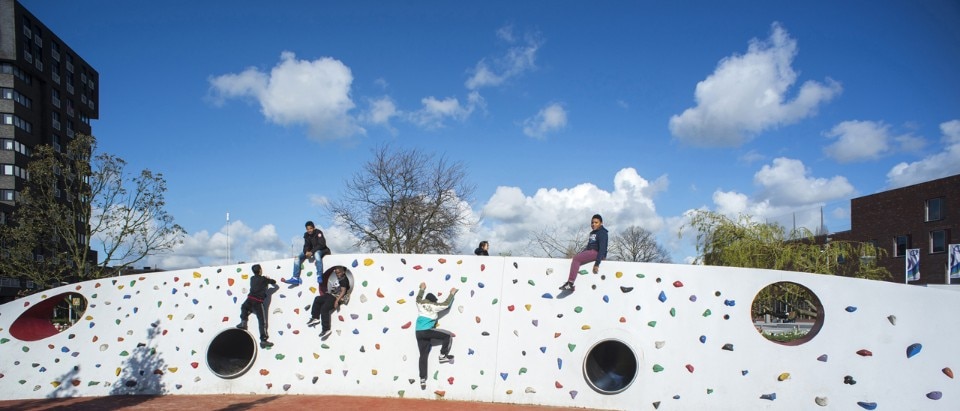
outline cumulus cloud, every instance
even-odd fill
[[[490,240],[494,253],[509,252],[515,255],[539,255],[537,250],[531,243],[535,233],[547,229],[572,238],[581,230],[589,230],[589,218],[596,213],[602,214],[607,228],[614,232],[632,225],[637,225],[656,232],[663,228],[663,219],[656,212],[654,197],[668,187],[667,176],[662,176],[653,181],[642,178],[634,168],[623,168],[614,177],[613,191],[608,191],[589,183],[580,184],[571,188],[541,188],[531,195],[527,195],[518,187],[499,187],[482,208],[481,212],[483,220],[481,226],[470,240]],[[464,245],[477,246],[471,241]]]
[[[536,54],[542,44],[538,34],[525,35],[525,40],[523,44],[511,46],[503,55],[490,59],[484,59],[478,62],[472,71],[471,77],[464,83],[469,90],[477,90],[484,87],[498,86],[510,79],[521,75],[536,68]],[[517,41],[510,26],[501,28],[497,32],[498,38],[512,45]]]
[[[523,131],[525,135],[536,138],[541,139],[545,138],[547,134],[558,131],[566,127],[567,123],[567,114],[565,109],[560,104],[554,103],[543,108],[534,116],[527,119],[523,122]]]
[[[305,125],[312,137],[321,140],[344,138],[366,132],[349,113],[355,106],[350,96],[353,78],[350,68],[338,60],[328,57],[312,60],[298,60],[293,52],[286,51],[281,54],[281,61],[267,73],[253,67],[236,74],[226,74],[210,78],[211,94],[216,104],[223,104],[226,100],[234,98],[254,98],[260,105],[261,112],[268,121],[283,126]]]
[[[824,153],[829,157],[841,163],[846,163],[878,159],[894,150],[905,151],[916,151],[923,148],[925,141],[921,138],[913,136],[909,134],[895,135],[890,131],[890,126],[882,122],[866,121],[843,121],[824,134],[829,138],[833,138],[837,140],[823,149]]]
[[[171,270],[195,267],[220,265],[242,261],[266,261],[292,256],[289,245],[280,240],[274,225],[265,225],[256,230],[237,220],[225,225],[220,231],[212,233],[205,230],[186,236],[181,244],[173,249],[170,253],[148,257],[144,265],[165,270]]]
[[[721,60],[713,74],[697,84],[695,91],[696,106],[670,118],[669,127],[673,136],[683,142],[697,146],[739,146],[765,130],[793,123],[814,114],[819,105],[830,100],[841,92],[840,84],[830,79],[824,84],[814,81],[808,81],[802,84],[793,99],[788,101],[788,93],[797,80],[797,75],[791,66],[797,54],[797,43],[779,23],[773,23],[771,36],[765,40],[754,39],[750,41],[746,54],[730,56]]]
[[[475,90],[467,96],[467,100],[463,105],[456,97],[449,97],[441,100],[432,96],[421,99],[421,102],[423,106],[420,110],[410,113],[407,118],[411,122],[425,128],[444,128],[446,119],[451,119],[459,121],[464,121],[478,108],[482,109],[485,105],[483,98]]]
[[[902,162],[894,166],[887,174],[887,183],[890,188],[896,188],[954,175],[960,173],[960,120],[951,120],[940,125],[940,129],[943,134],[941,140],[943,147],[939,152],[912,163]]]
[[[384,96],[379,98],[369,100],[369,107],[362,117],[365,122],[390,128],[390,120],[402,114],[392,99],[388,96]]]
[[[760,195],[774,206],[798,206],[809,205],[848,197],[854,194],[855,190],[845,177],[837,176],[830,178],[816,178],[810,177],[810,170],[799,160],[780,157],[775,159],[771,165],[765,165],[754,175],[754,183],[760,187]]]

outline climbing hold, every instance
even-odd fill
[[[868,356],[872,356],[873,355],[872,352],[866,349],[861,349],[856,352],[858,355],[866,357]]]
[[[508,373],[500,373],[501,378],[505,381],[507,379],[508,375]]]
[[[409,321],[402,326],[400,327],[403,329],[407,329],[411,326],[412,322]]]
[[[646,324],[650,327],[655,327],[657,323],[657,321],[653,320],[654,321],[650,321]]]
[[[693,373],[694,371],[694,367],[690,364],[686,364],[685,367],[688,371],[688,372]]]
[[[620,278],[623,276],[623,273],[618,271],[618,272],[615,273],[615,277],[619,279]]]
[[[921,351],[922,347],[922,345],[918,343],[913,343],[915,344],[912,344],[907,347],[906,352],[907,358],[910,358],[917,354]]]
[[[557,358],[557,363],[558,369],[562,369],[562,366],[563,362],[561,358]]]
[[[857,402],[858,405],[863,408],[867,410],[873,410],[877,408],[877,403],[873,402],[864,402],[860,401],[862,402]]]
[[[675,308],[671,308],[669,312],[669,313],[671,317],[675,317],[676,316],[676,312]]]
[[[530,280],[528,280],[528,284],[532,286],[533,286],[537,285],[535,283],[532,279]]]
[[[749,372],[748,370],[741,370],[741,374],[742,376],[746,376]]]
[[[852,313],[856,311],[857,309],[857,307],[853,306],[847,306],[845,309],[847,312]]]
[[[633,287],[620,286],[620,290],[624,293],[628,293],[632,291],[633,289]]]
[[[384,294],[381,291],[379,287],[376,292],[376,296],[379,298],[384,298]]]
[[[660,372],[664,370],[664,369],[665,368],[658,364],[654,364],[652,368],[653,371],[656,372]]]
[[[560,389],[564,388],[563,387],[563,386],[559,381],[555,381],[555,388]]]
[[[569,352],[573,352],[576,346],[576,344],[570,343],[568,345]]]
[[[707,339],[705,335],[701,335],[699,338],[699,340],[701,343],[705,343]]]
[[[582,306],[576,306],[574,309],[575,312],[577,313],[581,313],[583,310]]]
[[[532,306],[531,304],[525,304],[524,307],[527,311],[530,311]]]
[[[928,393],[927,392],[926,397],[932,400],[938,400],[942,398],[942,393],[939,391],[932,391]]]
[[[571,399],[575,399],[578,393],[578,391],[576,390],[571,390],[570,393]]]
[[[711,315],[712,313],[710,309],[706,309],[702,315],[703,317],[707,317]]]
[[[606,295],[605,294],[602,298],[605,303],[609,303],[609,297]]]
[[[777,379],[782,382],[790,378],[790,374],[785,372],[779,375]]]
[[[887,318],[889,322],[893,325],[896,325],[896,316],[894,315],[889,315]]]
[[[855,385],[856,383],[852,376],[848,375],[844,377],[843,383],[849,385]]]
[[[951,368],[950,367],[946,367],[942,369],[942,372],[947,376],[952,379],[954,378],[954,374]]]
[[[817,360],[823,362],[827,362],[828,358],[828,356],[827,354],[823,354],[819,356],[818,355]]]
[[[820,406],[825,406],[828,404],[828,400],[827,397],[815,397],[815,403]]]
[[[667,298],[664,292],[662,290],[659,294],[658,299],[661,302],[665,302]]]
[[[655,348],[658,349],[662,348],[665,344],[665,341],[656,341],[655,344]]]
[[[660,403],[660,401],[656,401],[652,403],[654,409],[659,409]]]
[[[359,265],[357,260],[355,258],[351,264],[352,267],[355,268],[359,266],[357,265]]]
[[[689,298],[690,301],[692,302],[696,302],[697,300],[697,299],[696,295],[691,295]]]
[[[768,394],[762,394],[759,399],[763,399],[772,401],[776,399],[776,393],[772,393]]]
[[[364,266],[371,266],[374,262],[375,261],[369,258],[365,258],[363,262]]]
[[[734,351],[733,344],[729,343],[727,343],[722,346],[723,351],[724,350],[731,351]]]
[[[542,295],[542,298],[549,299],[553,299],[553,297],[550,293],[546,293]]]
[[[591,328],[590,325],[586,325],[586,324],[581,327],[582,330],[589,330]]]
[[[731,307],[735,306],[735,300],[725,300],[724,303],[726,306],[730,306]]]

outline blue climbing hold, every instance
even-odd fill
[[[846,311],[851,313],[856,311],[857,309],[857,307],[853,306],[847,306],[845,309]]]
[[[863,408],[867,410],[875,410],[877,407],[877,403],[873,402],[865,402],[861,401],[856,403]]]
[[[542,295],[542,298],[549,299],[553,299],[553,297],[550,293],[546,293]]]
[[[507,379],[508,373],[500,373],[501,378],[505,381]]]
[[[662,290],[659,294],[658,299],[661,302],[665,302],[667,298],[664,292]]]
[[[917,354],[921,351],[922,347],[922,345],[918,343],[914,343],[907,347],[906,352],[907,358],[910,358]]]
[[[351,264],[351,267],[354,268],[358,267],[358,260],[356,259],[355,258]]]
[[[707,338],[706,337],[705,335],[701,335],[699,338],[699,340],[701,343],[705,343]]]
[[[772,401],[776,399],[776,393],[772,393],[768,394],[762,394],[759,399],[763,399]]]
[[[725,300],[724,303],[726,306],[730,306],[731,307],[735,306],[735,300]]]

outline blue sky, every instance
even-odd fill
[[[822,208],[830,231],[849,229],[849,198],[960,173],[960,7],[956,1],[670,2],[577,2],[567,1],[403,2],[255,1],[77,2],[20,1],[100,73],[100,118],[92,122],[101,150],[127,159],[130,174],[147,167],[168,180],[167,209],[188,232],[183,247],[142,264],[169,269],[226,263],[228,231],[231,261],[255,261],[293,256],[300,246],[304,220],[313,220],[324,230],[334,253],[356,252],[351,236],[330,219],[322,204],[341,195],[344,181],[358,171],[378,144],[417,149],[464,163],[477,190],[467,203],[478,223],[462,234],[459,251],[469,254],[480,240],[490,240],[492,254],[537,255],[531,233],[548,230],[569,235],[588,228],[590,215],[601,212],[612,234],[634,224],[654,231],[675,262],[687,262],[694,252],[691,237],[676,238],[687,210],[708,209],[732,215],[743,212],[772,221],[816,225]]]

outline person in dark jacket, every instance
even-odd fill
[[[591,230],[587,245],[585,249],[572,258],[568,279],[560,288],[560,290],[569,291],[574,291],[574,285],[580,266],[590,261],[594,261],[592,272],[596,275],[599,271],[599,267],[602,260],[606,258],[608,241],[608,232],[603,226],[603,222],[602,218],[599,214],[595,214],[591,220]]]
[[[268,340],[268,316],[264,301],[267,296],[267,289],[269,285],[276,285],[276,281],[268,277],[263,276],[261,267],[258,263],[251,267],[254,275],[250,277],[250,287],[248,296],[241,306],[240,323],[235,327],[245,330],[247,329],[247,320],[251,312],[256,316],[259,328],[260,342],[260,347],[265,348],[272,347],[274,344]]]
[[[331,325],[331,315],[334,310],[339,310],[340,305],[346,304],[348,293],[351,287],[349,279],[346,275],[344,266],[336,266],[333,270],[335,275],[331,276],[327,281],[327,291],[320,290],[320,295],[315,297],[311,308],[311,317],[307,324],[308,326],[312,327],[319,323],[323,326],[320,335],[321,339],[325,340],[332,334]]]
[[[292,277],[288,279],[280,279],[285,283],[295,286],[299,285],[303,282],[300,277],[301,267],[304,261],[308,259],[313,259],[315,263],[316,273],[318,282],[322,281],[323,266],[322,257],[331,253],[330,249],[327,247],[326,240],[321,230],[317,229],[312,221],[307,221],[305,224],[304,243],[303,250],[295,260]]]
[[[479,247],[475,249],[475,255],[480,256],[489,256],[489,242],[487,241],[481,241],[478,246]]]

